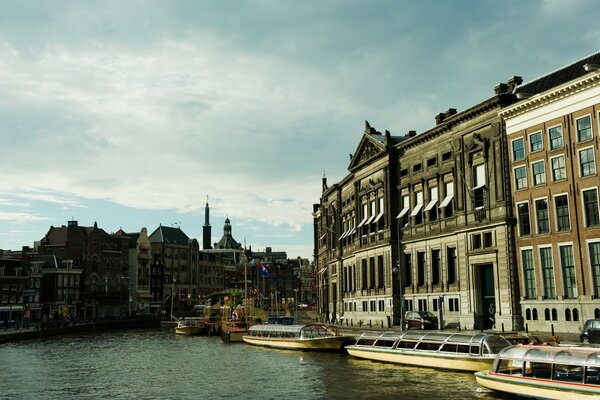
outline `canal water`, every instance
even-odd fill
[[[379,363],[353,358],[345,354],[272,350],[239,343],[224,344],[218,337],[182,337],[167,329],[148,329],[98,332],[24,341],[0,345],[0,399],[291,399],[491,399],[508,398],[479,388],[472,374],[447,372]]]

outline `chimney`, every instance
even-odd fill
[[[494,88],[495,94],[498,95],[507,93],[508,89],[508,85],[504,83],[498,83]]]
[[[437,125],[441,124],[444,120],[445,119],[445,115],[444,113],[440,113],[435,116],[436,125]]]
[[[517,86],[521,85],[523,81],[522,77],[518,76],[513,76],[509,78],[507,83],[508,85],[508,92],[511,93],[512,93]]]
[[[323,191],[327,190],[327,178],[324,176],[323,175],[322,182],[322,189]]]
[[[445,113],[445,119],[446,119],[456,114],[457,112],[458,111],[454,108],[448,108]]]

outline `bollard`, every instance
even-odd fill
[[[372,320],[369,320],[369,326],[372,327]]]
[[[385,328],[384,327],[384,324],[382,320],[381,322],[381,329]]]
[[[459,321],[458,326],[458,331],[461,332],[461,326]]]
[[[353,327],[353,320],[350,320],[350,326]]]
[[[554,329],[554,325],[552,323],[551,326],[551,336],[554,337],[555,335]]]
[[[501,326],[501,331],[504,333],[505,332],[504,323],[502,323]]]
[[[525,331],[527,335],[528,333],[528,323],[526,323],[525,326]]]

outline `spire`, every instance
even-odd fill
[[[210,216],[210,212],[208,200],[208,193],[206,198],[205,213],[205,222],[203,228],[203,249],[206,250],[211,249],[211,239],[212,241],[211,235]]]

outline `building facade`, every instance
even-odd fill
[[[516,88],[516,94],[522,100],[499,113],[505,120],[510,152],[511,191],[517,223],[516,236],[517,258],[521,311],[530,330],[578,332],[583,321],[590,318],[600,318],[600,224],[598,163],[599,159],[600,83],[600,52]]]

